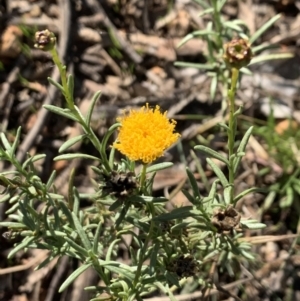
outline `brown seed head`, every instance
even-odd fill
[[[56,38],[53,32],[51,32],[47,29],[45,30],[36,32],[35,35],[35,42],[34,47],[45,51],[48,51],[54,48],[55,47],[56,39]]]
[[[184,256],[185,255],[181,255],[176,258],[175,258],[166,266],[167,270],[174,273],[180,278],[194,276],[199,270],[199,264],[192,255]]]
[[[239,69],[243,67],[248,65],[252,58],[253,57],[250,45],[248,41],[244,39],[240,38],[238,39],[234,39],[224,45],[224,59],[227,65],[232,68],[236,68]]]
[[[130,172],[126,173],[118,173],[114,171],[108,176],[103,175],[104,179],[104,184],[102,185],[102,189],[104,193],[105,194],[109,194],[116,197],[116,198],[120,200],[124,200],[134,194],[138,186],[136,179],[133,173]]]
[[[233,229],[237,229],[239,228],[241,216],[239,212],[231,205],[229,205],[225,210],[223,209],[218,209],[216,212],[215,211],[211,220],[212,224],[216,227],[219,233],[227,232],[228,231],[232,231]]]

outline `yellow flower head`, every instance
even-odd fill
[[[125,112],[124,116],[117,118],[117,121],[121,123],[117,140],[113,145],[118,150],[123,154],[127,156],[130,160],[135,161],[140,160],[144,163],[149,163],[162,156],[164,151],[175,142],[181,136],[177,133],[173,133],[176,124],[176,120],[170,120],[166,117],[167,112],[161,114],[159,105],[152,109],[147,105],[138,110],[130,110],[128,114]]]

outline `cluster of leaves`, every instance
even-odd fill
[[[252,246],[241,240],[242,234],[235,233],[234,227],[255,225],[251,220],[240,222],[240,217],[233,207],[215,212],[214,208],[220,208],[220,201],[216,193],[218,182],[214,182],[210,195],[204,198],[200,196],[196,181],[192,173],[187,169],[193,193],[184,192],[193,205],[167,212],[163,204],[168,200],[164,198],[155,198],[151,196],[151,185],[154,175],[147,181],[148,195],[139,195],[135,189],[134,180],[128,181],[135,171],[133,163],[126,160],[119,164],[112,164],[120,177],[104,175],[101,166],[92,168],[104,181],[97,186],[93,195],[80,195],[73,185],[74,172],[70,176],[68,197],[57,194],[53,185],[55,174],[54,170],[46,184],[41,181],[34,167],[34,162],[43,158],[44,154],[30,157],[22,164],[16,160],[15,154],[20,136],[20,128],[12,146],[2,132],[1,137],[2,146],[0,150],[0,159],[9,161],[13,165],[15,170],[1,173],[1,183],[5,188],[1,202],[7,201],[12,205],[8,211],[10,221],[2,222],[1,225],[9,228],[10,237],[24,237],[9,254],[9,258],[13,256],[20,250],[26,248],[46,249],[50,251],[49,257],[38,266],[42,267],[56,256],[66,255],[80,260],[83,264],[62,284],[60,291],[64,290],[77,276],[91,266],[96,270],[107,286],[88,288],[101,294],[105,292],[112,296],[129,300],[133,300],[158,289],[170,295],[169,284],[179,287],[181,278],[198,274],[202,260],[206,263],[200,268],[208,271],[209,264],[218,255],[220,264],[234,274],[231,261],[241,258],[254,259],[249,251]],[[116,261],[118,245],[122,241],[126,245],[132,261],[131,265],[125,265]],[[160,169],[168,167],[169,163],[151,165],[146,172],[152,173]],[[84,210],[80,209],[80,201],[87,198],[93,201],[93,206]],[[132,244],[128,245],[124,239],[125,233],[132,236]],[[60,149],[63,151],[72,146],[75,140],[69,141]],[[76,155],[66,154],[55,159],[73,159]],[[117,194],[124,189],[131,192],[129,196]],[[201,276],[201,282],[206,283],[206,275]],[[148,259],[150,264],[143,264]],[[119,191],[115,187],[123,187]],[[236,200],[243,196],[239,195]]]

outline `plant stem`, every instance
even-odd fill
[[[229,162],[229,183],[232,187],[230,199],[230,204],[233,204],[234,194],[234,168],[233,164],[234,154],[234,146],[236,131],[236,117],[234,116],[235,110],[235,100],[236,88],[239,75],[239,69],[235,68],[231,68],[231,85],[229,90],[228,91],[228,105],[229,109],[228,140]]]
[[[66,66],[63,65],[59,57],[56,47],[55,47],[49,51],[51,52],[52,58],[56,66],[58,67],[61,79],[62,85],[64,89],[64,96],[69,107],[69,108],[73,110],[74,108],[74,103],[69,91],[67,83],[67,79]]]

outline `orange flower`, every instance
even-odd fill
[[[180,136],[178,133],[173,133],[176,124],[176,120],[169,120],[166,115],[168,113],[161,114],[159,105],[153,109],[149,108],[148,104],[139,110],[131,110],[126,115],[126,111],[124,116],[117,118],[117,121],[121,123],[117,140],[113,145],[116,149],[133,161],[141,160],[145,164],[153,162],[157,158],[162,156],[165,150],[175,142],[177,141]]]

